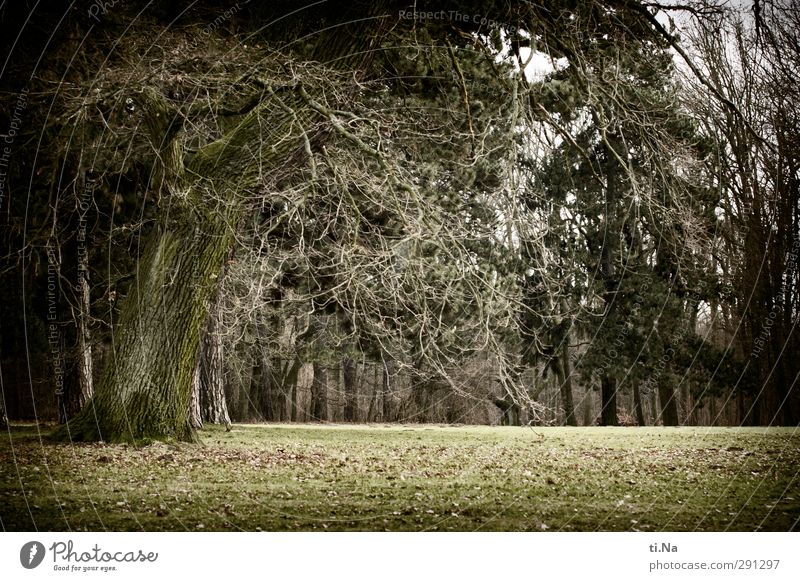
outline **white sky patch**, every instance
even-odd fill
[[[564,62],[555,61],[545,53],[538,51],[531,55],[531,49],[528,47],[521,47],[520,53],[523,63],[527,62],[524,71],[526,78],[529,82],[535,82],[542,81],[544,77],[558,69],[566,67],[567,63],[566,59],[560,59]]]
[[[556,70],[559,70],[568,66],[568,62],[566,58],[558,59],[554,59],[546,53],[539,51],[535,51],[532,56],[530,47],[521,47],[519,49],[521,60],[525,67],[524,71],[526,79],[530,82],[538,82],[543,80],[545,76]],[[497,62],[513,62],[516,69],[518,65],[515,57],[511,55],[511,47],[506,33],[501,30],[501,35],[503,39],[503,48],[501,52],[497,53],[495,58]],[[521,29],[518,33],[524,38],[529,38],[529,34]]]

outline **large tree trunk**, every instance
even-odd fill
[[[311,409],[312,419],[318,421],[327,421],[328,417],[327,410],[328,372],[327,367],[316,360],[313,364],[313,377],[311,389]]]
[[[193,440],[193,431],[187,414],[201,326],[206,317],[206,304],[214,288],[211,283],[219,270],[228,246],[225,224],[212,211],[204,225],[218,234],[197,235],[189,224],[168,224],[162,219],[151,236],[139,266],[139,276],[126,300],[118,330],[115,334],[115,353],[105,370],[103,381],[90,405],[66,426],[67,435],[73,440],[132,440],[151,437]]]
[[[242,118],[239,124],[222,137],[197,151],[184,169],[180,117],[158,93],[148,88],[135,95],[145,113],[144,124],[158,153],[156,164],[156,186],[169,195],[169,209],[161,211],[138,265],[136,279],[123,305],[121,317],[114,336],[114,355],[90,404],[58,433],[59,437],[80,440],[128,441],[148,438],[190,440],[196,438],[188,414],[195,361],[207,306],[218,285],[218,274],[233,241],[232,230],[239,224],[246,192],[258,186],[274,171],[290,171],[292,160],[304,155],[308,137],[302,130],[320,121],[321,108],[297,87],[272,93]],[[352,5],[341,12],[343,27],[333,26],[317,37],[316,60],[350,71],[368,62],[379,38],[374,29],[384,22],[352,13],[365,7]]]

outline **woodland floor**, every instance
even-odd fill
[[[98,444],[55,444],[39,439],[51,428],[17,425],[0,440],[0,527],[4,530],[370,530],[482,530],[631,530],[654,531],[799,530],[800,513],[800,432],[792,429],[443,427],[420,425],[337,426],[333,425],[235,425],[230,433],[214,426],[201,431],[201,445],[152,444],[144,447]]]

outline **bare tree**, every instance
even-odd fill
[[[714,302],[710,318],[722,344],[747,363],[745,370],[738,379],[741,421],[752,424],[796,424],[800,407],[796,383],[800,369],[795,357],[787,356],[800,348],[796,324],[800,303],[798,292],[798,233],[800,229],[797,143],[799,139],[796,72],[800,66],[800,48],[797,43],[800,19],[792,2],[765,2],[757,23],[750,14],[732,8],[713,20],[699,23],[688,31],[689,40],[708,85],[701,84],[689,75],[684,80],[692,90],[688,103],[718,148],[711,166],[722,194],[713,259],[731,293]],[[739,115],[708,95],[716,92],[738,107]]]

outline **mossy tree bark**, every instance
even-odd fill
[[[233,230],[239,222],[247,195],[272,174],[291,171],[292,162],[303,157],[307,140],[303,127],[319,126],[320,115],[299,90],[290,88],[272,92],[243,117],[239,124],[222,137],[198,150],[184,168],[181,118],[155,90],[145,89],[137,96],[151,140],[157,152],[156,186],[169,196],[170,207],[162,211],[150,235],[137,268],[136,279],[122,307],[122,313],[114,335],[114,354],[92,399],[85,409],[57,432],[56,437],[83,440],[132,441],[152,439],[194,440],[195,434],[189,415],[192,381],[202,326],[206,318],[208,305],[217,288],[219,272],[233,241]],[[357,70],[369,61],[370,49],[376,46],[383,18],[354,17],[355,6],[341,12],[341,24],[318,36],[315,60],[346,70]],[[379,15],[380,5],[372,9]]]
[[[217,272],[229,245],[229,235],[212,235],[196,236],[190,224],[171,223],[161,220],[151,236],[138,268],[137,281],[126,300],[115,337],[115,349],[96,394],[87,407],[64,427],[66,434],[73,440],[134,440],[153,437],[193,440],[193,430],[187,413],[201,327],[206,317],[206,303],[212,292],[213,273]],[[221,216],[207,216],[205,227],[224,233],[227,229]]]

